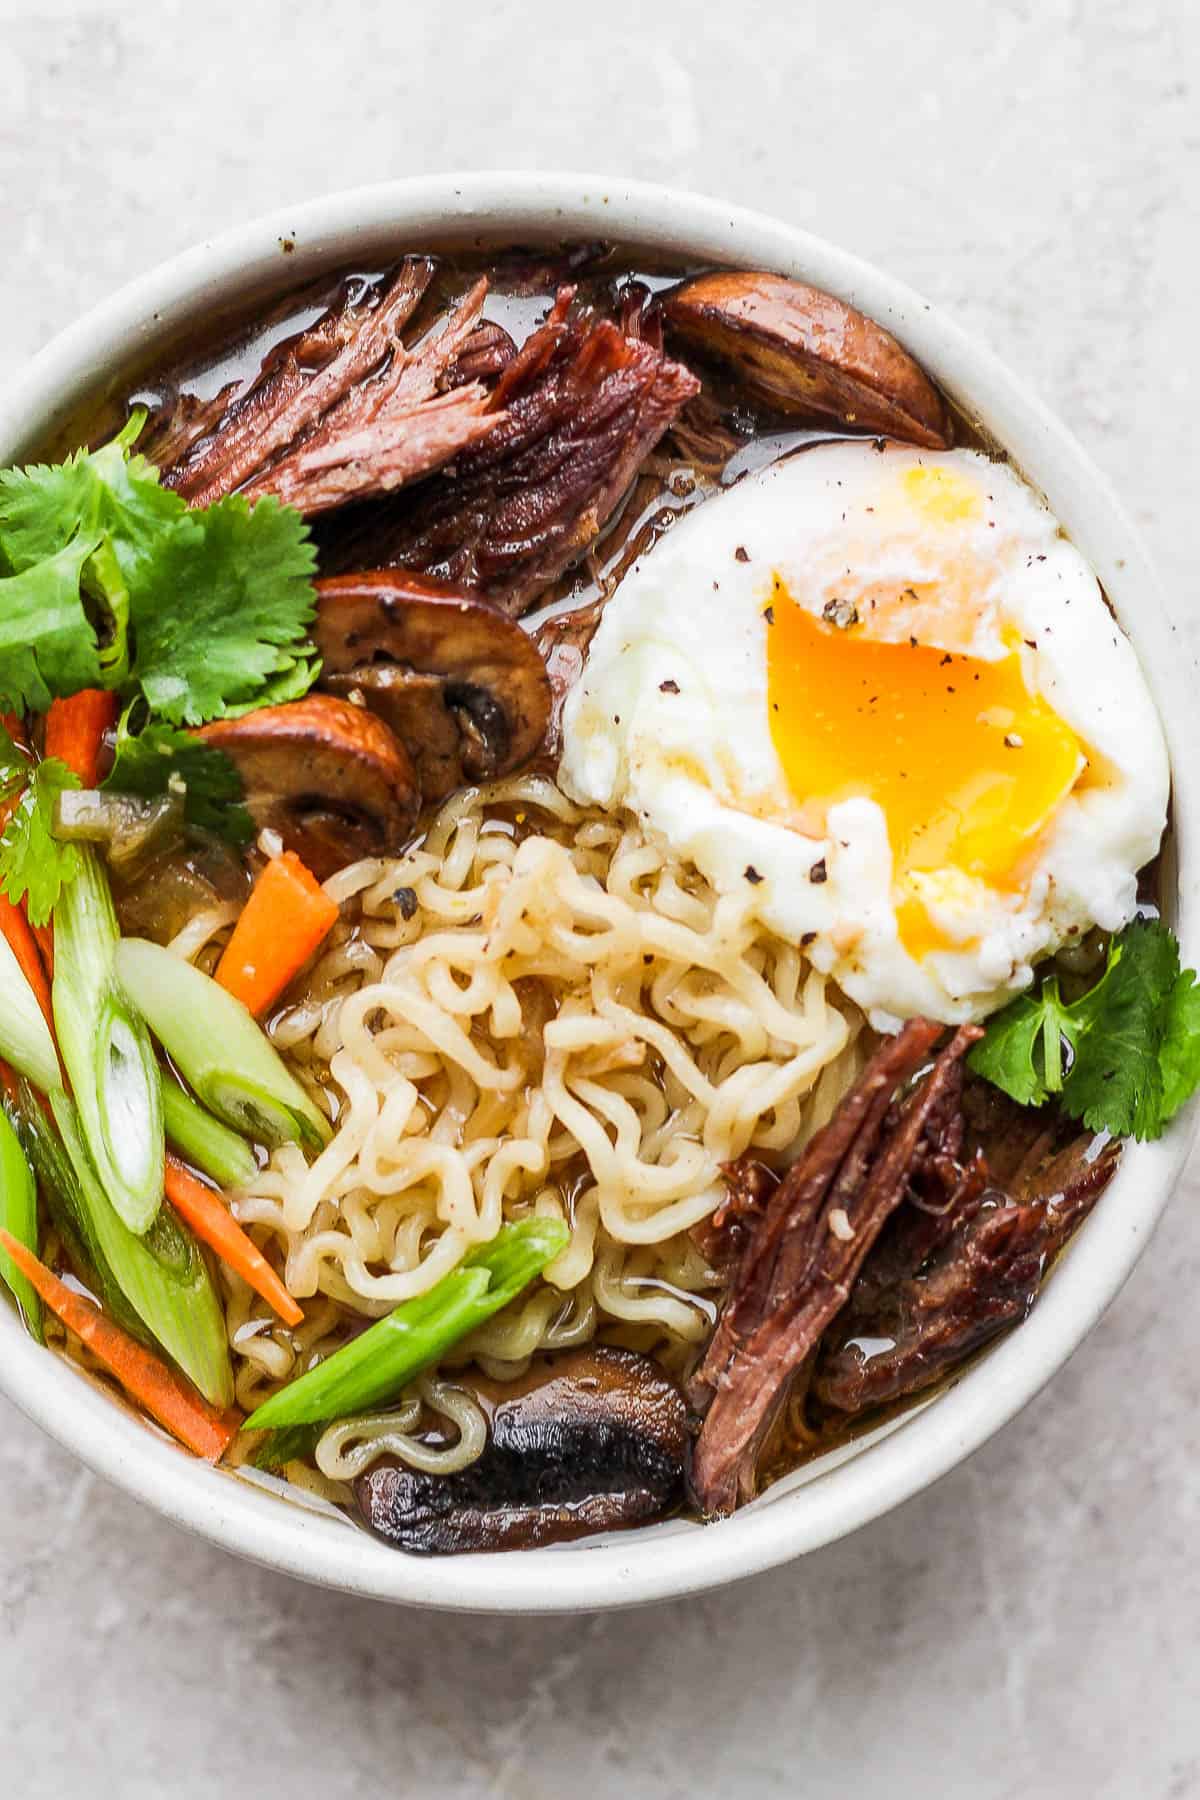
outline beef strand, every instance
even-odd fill
[[[435,266],[429,258],[407,258],[388,285],[349,289],[314,325],[273,347],[252,387],[212,416],[211,407],[201,417],[206,433],[198,438],[181,413],[177,428],[159,441],[159,459],[178,446],[163,479],[197,507],[240,489],[253,499],[270,493],[311,516],[346,503],[386,493],[430,473],[504,423],[482,380],[511,361],[512,343],[500,329],[479,322],[487,283],[479,280],[437,332],[408,352],[399,337],[427,290]]]
[[[747,1154],[720,1167],[727,1187],[727,1197],[714,1213],[692,1228],[691,1235],[701,1253],[715,1270],[731,1278],[742,1260],[754,1231],[779,1183],[779,1177],[766,1165]]]
[[[914,1274],[954,1232],[980,1209],[989,1179],[989,1168],[978,1146],[964,1159],[965,1120],[963,1112],[964,1064],[956,1063],[943,1089],[941,1102],[927,1122],[924,1137],[910,1176],[907,1200],[889,1219],[866,1260],[851,1295],[851,1305]]]
[[[397,344],[386,370],[349,390],[298,445],[250,481],[244,490],[251,499],[269,493],[311,517],[348,502],[386,494],[440,468],[448,460],[504,424],[504,412],[491,410],[491,395],[478,379],[444,390],[444,379],[476,335],[488,284],[482,277],[460,302],[441,329],[408,354]]]
[[[1045,1269],[1097,1200],[1118,1165],[1120,1144],[1111,1140],[1099,1147],[1085,1134],[1048,1157],[1037,1144],[1004,1190],[982,1188],[954,1214],[951,1229],[926,1243],[912,1231],[889,1246],[882,1237],[867,1260],[847,1306],[822,1345],[813,1380],[812,1396],[822,1407],[850,1416],[923,1390],[1004,1329],[1024,1318],[1036,1297]],[[902,1243],[909,1255],[897,1254]]]
[[[137,443],[138,452],[161,469],[166,469],[183,460],[192,447],[213,431],[229,409],[242,384],[235,379],[223,385],[217,394],[208,399],[172,388],[155,407]]]
[[[358,276],[342,283],[337,297],[311,325],[280,338],[268,349],[250,386],[237,377],[223,385],[216,395],[206,399],[170,386],[138,441],[138,450],[165,472],[166,485],[176,486],[186,475],[199,474],[200,452],[192,459],[187,454],[222,427],[229,432],[238,421],[245,425],[278,402],[281,383],[295,390],[304,371],[322,368],[351,339],[361,320],[363,307],[376,303],[377,290]],[[308,290],[300,295],[292,294],[257,321],[259,330],[277,330],[304,303],[320,301],[317,291]],[[207,442],[200,446],[206,460],[220,452]]]
[[[517,347],[508,332],[495,321],[481,321],[448,363],[438,385],[443,392],[476,381],[492,382],[501,375],[517,354]]]
[[[473,586],[517,617],[595,541],[647,455],[700,384],[692,374],[653,345],[624,336],[617,325],[586,310],[572,312],[574,289],[561,288],[547,320],[527,340],[501,375],[490,404],[507,417],[486,439],[464,452],[436,484],[381,506],[363,508],[322,541],[326,569],[397,564]]]
[[[870,1148],[874,1144],[896,1087],[914,1072],[935,1041],[940,1029],[929,1022],[916,1022],[881,1046],[856,1085],[843,1099],[830,1121],[813,1139],[778,1186],[742,1256],[735,1281],[705,1355],[690,1384],[690,1398],[697,1407],[709,1402],[741,1343],[748,1339],[770,1311],[770,1285],[781,1250],[790,1238],[802,1258],[807,1250],[805,1236],[817,1219],[834,1178],[856,1144]]]
[[[402,263],[388,289],[352,290],[312,328],[277,346],[266,359],[257,382],[231,406],[206,440],[164,472],[163,480],[196,506],[205,506],[236,489],[277,454],[289,448],[337,402],[393,352],[401,329],[416,309],[433,275],[433,262],[427,258],[408,258]]]
[[[956,1081],[955,1068],[980,1033],[977,1027],[960,1027],[906,1105],[893,1109],[895,1090],[918,1073],[943,1030],[938,1023],[918,1018],[881,1046],[852,1090],[774,1190],[742,1253],[730,1296],[688,1394],[694,1406],[708,1408],[693,1453],[691,1481],[698,1504],[706,1514],[723,1514],[754,1493],[758,1454],[786,1396],[790,1382],[844,1304],[864,1260],[890,1215],[905,1197],[913,1172],[927,1162],[927,1132],[944,1133],[946,1088]]]

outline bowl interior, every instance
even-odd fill
[[[337,268],[382,266],[406,249],[604,237],[690,261],[773,268],[834,292],[894,331],[968,416],[1007,450],[1096,569],[1142,662],[1164,720],[1174,769],[1174,834],[1164,878],[1165,904],[1192,964],[1198,948],[1197,746],[1191,660],[1160,598],[1138,537],[1110,489],[1071,437],[996,360],[910,291],[857,259],[783,223],[684,193],[589,176],[491,175],[429,178],[366,189],[291,209],[189,252],[129,286],[47,347],[0,402],[0,467],[71,440],[72,423],[104,396],[128,391],[130,374],[254,302]],[[1168,1196],[1190,1138],[1190,1120],[1181,1118],[1160,1142],[1128,1147],[1118,1175],[1054,1272],[1029,1319],[936,1397],[793,1474],[729,1521],[706,1528],[682,1521],[550,1550],[427,1561],[389,1550],[319,1503],[306,1503],[273,1479],[215,1472],[179,1451],[64,1362],[31,1343],[8,1308],[0,1307],[0,1385],[28,1415],[107,1478],[218,1544],[302,1577],[384,1599],[466,1610],[543,1612],[626,1605],[712,1587],[827,1544],[911,1496],[980,1445],[1036,1393],[1099,1317],[1134,1265]]]

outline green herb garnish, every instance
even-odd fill
[[[32,765],[17,749],[10,735],[0,726],[0,802],[16,801],[0,835],[0,888],[14,905],[27,898],[29,921],[37,927],[47,922],[65,886],[77,877],[81,864],[77,846],[58,842],[52,834],[55,799],[63,790],[80,787],[77,777],[61,761],[51,758]]]
[[[98,538],[77,537],[33,567],[0,579],[0,711],[47,710],[53,697],[101,685],[104,673],[97,633],[85,612],[82,592],[83,570],[100,542]],[[0,520],[5,497],[0,489]],[[0,536],[0,551],[6,547]]]
[[[163,1193],[164,1139],[162,1079],[146,1025],[129,1002],[114,972],[120,933],[103,864],[93,849],[78,848],[80,870],[55,909],[53,1012],[59,1048],[78,1111],[79,1127],[93,1165],[111,1205],[129,1230],[144,1235],[158,1213]]]
[[[165,536],[141,584],[131,592],[131,612],[136,648],[133,672],[152,710],[174,724],[198,724],[250,705],[294,697],[310,688],[318,668],[307,638],[314,607],[311,579],[316,557],[301,515],[268,496],[251,508],[246,500],[234,494],[204,511],[186,513]]]
[[[139,700],[127,707],[118,725],[114,765],[103,785],[104,790],[154,799],[177,791],[181,793],[187,823],[219,834],[238,847],[248,843],[253,835],[253,822],[242,802],[244,788],[240,774],[228,756],[164,720],[149,719],[145,703]]]
[[[1061,1000],[1057,975],[1044,978],[1037,992],[1022,996],[993,1017],[968,1059],[970,1067],[1023,1105],[1038,1106],[1055,1096],[1063,1110],[1093,1130],[1145,1140],[1156,1138],[1200,1082],[1200,993],[1194,972],[1181,969],[1178,943],[1172,932],[1158,921],[1136,920],[1111,941],[1105,973],[1095,986],[1070,1005]]]
[[[0,472],[0,612],[0,710],[46,710],[52,698],[92,687],[118,690],[127,700],[143,694],[152,711],[174,724],[192,724],[307,691],[318,670],[307,632],[313,615],[315,554],[302,516],[269,497],[254,507],[233,495],[206,509],[189,510],[184,499],[160,485],[156,468],[131,450],[146,416],[139,410],[115,440],[94,452],[78,451],[64,463]]]
[[[269,497],[253,508],[237,495],[196,511],[159,482],[158,470],[132,449],[147,416],[139,409],[115,439],[94,452],[80,450],[62,463],[0,471],[0,711],[42,711],[87,687],[118,692],[126,702],[107,790],[151,799],[179,792],[187,821],[243,846],[254,833],[237,770],[223,753],[195,742],[182,727],[299,697],[309,689],[320,666],[307,635],[314,611],[315,554],[302,516]],[[31,766],[4,736],[0,741],[0,799],[19,799],[0,843],[0,888],[15,902],[28,894],[31,921],[42,924],[80,867],[78,848],[51,837],[56,794],[78,784],[63,765],[50,761]]]

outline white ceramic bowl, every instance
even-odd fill
[[[1175,860],[1167,875],[1167,907],[1191,964],[1200,950],[1200,796],[1193,661],[1165,610],[1141,544],[1115,495],[1069,434],[1003,366],[916,295],[874,268],[790,225],[683,192],[586,176],[516,173],[430,177],[367,188],[292,208],[195,248],[125,288],[49,345],[0,400],[0,467],[12,463],[60,428],[82,398],[136,357],[242,298],[286,286],[338,265],[365,266],[427,243],[609,237],[706,261],[775,269],[831,290],[890,328],[962,407],[1008,449],[1098,572],[1140,657],[1165,720],[1174,771]],[[377,1598],[451,1609],[532,1613],[621,1606],[707,1589],[820,1548],[916,1494],[978,1447],[1018,1411],[1063,1364],[1117,1293],[1148,1241],[1186,1152],[1191,1122],[1181,1120],[1155,1145],[1128,1147],[1117,1177],[1057,1268],[1028,1320],[940,1396],[874,1435],[781,1483],[731,1520],[705,1528],[679,1521],[582,1545],[517,1554],[422,1560],[388,1549],[349,1523],[197,1462],[136,1421],[68,1365],[27,1339],[10,1309],[0,1306],[0,1386],[36,1422],[98,1472],[168,1516],[226,1548],[306,1579]]]

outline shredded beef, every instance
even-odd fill
[[[1118,1165],[1120,1146],[1115,1140],[1100,1144],[1089,1135],[1077,1136],[1058,1150],[1048,1150],[1045,1119],[1033,1143],[1025,1126],[1025,1156],[999,1188],[977,1149],[971,1167],[985,1171],[966,1204],[951,1208],[940,1231],[930,1232],[915,1209],[905,1208],[892,1223],[900,1229],[891,1244],[882,1236],[867,1261],[844,1310],[822,1343],[811,1390],[817,1404],[842,1414],[855,1414],[922,1390],[1029,1311],[1049,1263],[1097,1200]],[[1006,1144],[997,1143],[997,1159],[1004,1159]]]
[[[298,444],[249,482],[243,490],[250,499],[269,493],[311,517],[346,503],[388,493],[436,470],[456,455],[503,426],[505,414],[492,408],[490,392],[477,380],[441,392],[444,377],[475,335],[487,290],[486,279],[479,280],[442,326],[408,354],[398,344],[386,369],[348,391]]]
[[[183,459],[192,447],[210,434],[228,410],[241,385],[236,379],[222,386],[216,395],[206,400],[194,394],[175,390],[157,406],[138,440],[138,451],[161,469],[168,470]]]
[[[489,382],[498,378],[517,354],[517,348],[511,336],[498,324],[492,321],[481,321],[449,362],[438,385],[444,392],[476,381]]]
[[[205,506],[236,489],[315,427],[325,414],[379,366],[390,361],[400,344],[399,332],[416,309],[432,277],[434,266],[429,258],[407,258],[388,286],[353,287],[312,327],[281,344],[266,358],[258,380],[228,408],[207,437],[164,472],[163,480],[196,506]]]
[[[924,1019],[910,1021],[897,1036],[884,1042],[828,1124],[812,1140],[769,1197],[740,1254],[730,1292],[704,1358],[689,1387],[692,1405],[707,1409],[694,1449],[691,1480],[697,1503],[708,1514],[723,1514],[754,1493],[758,1453],[786,1396],[792,1376],[804,1363],[844,1304],[870,1247],[947,1130],[946,1092],[957,1080],[956,1067],[980,1031],[970,1026],[959,1029],[905,1104],[893,1106],[897,1089],[918,1074],[944,1028]]]
[[[587,550],[612,514],[642,461],[700,385],[687,369],[588,310],[572,311],[574,289],[561,288],[547,320],[528,339],[501,374],[490,403],[507,417],[484,441],[463,452],[437,482],[392,503],[359,509],[321,540],[326,570],[397,564],[474,586],[515,617],[528,610],[539,594]]]
[[[938,1105],[926,1123],[925,1132],[910,1174],[906,1202],[893,1213],[867,1257],[851,1295],[851,1304],[916,1272],[961,1224],[966,1223],[979,1208],[989,1181],[988,1165],[979,1147],[965,1151],[964,1066],[960,1060],[949,1074]]]
[[[741,1261],[749,1244],[754,1228],[779,1184],[779,1178],[767,1165],[748,1155],[721,1166],[727,1189],[727,1197],[712,1215],[693,1227],[691,1237],[712,1268],[730,1276]]]
[[[433,472],[504,424],[485,382],[496,378],[516,354],[507,332],[480,319],[488,283],[480,279],[440,327],[409,351],[399,337],[424,295],[434,270],[429,258],[409,258],[388,285],[351,288],[317,323],[273,348],[252,387],[232,401],[227,388],[215,403],[178,405],[170,425],[160,429],[150,451],[165,465],[164,481],[199,507],[238,489],[254,500],[269,493],[309,516],[391,492]]]

